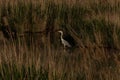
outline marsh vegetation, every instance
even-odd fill
[[[120,23],[119,25],[120,17],[120,0],[83,0],[85,1],[79,0],[24,0],[0,0],[0,19],[3,14],[6,14],[7,16],[10,27],[16,28],[18,36],[17,41],[7,41],[1,38],[3,33],[0,33],[0,72],[0,80],[119,80],[120,78],[120,39]],[[66,34],[70,34],[74,38],[76,42],[78,47],[71,51],[73,52],[64,51],[63,47],[60,41],[59,34],[55,31],[60,29],[63,30]],[[1,28],[1,22],[0,25]]]

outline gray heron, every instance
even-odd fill
[[[70,48],[75,46],[75,41],[72,36],[68,35],[64,36],[63,33],[63,31],[61,30],[57,31],[61,34],[60,37],[62,45],[63,43],[64,48],[67,47],[69,47]]]

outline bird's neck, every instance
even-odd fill
[[[63,38],[63,33],[61,33],[61,41]]]

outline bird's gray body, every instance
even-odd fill
[[[62,39],[61,38],[62,43],[64,46],[65,47],[71,47],[71,46],[66,40]]]

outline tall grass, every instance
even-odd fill
[[[49,0],[25,0],[27,1],[21,0],[0,0],[0,15],[6,14],[8,18],[10,27],[17,29],[18,35],[18,40],[14,42],[5,41],[1,42],[0,49],[0,79],[3,80],[119,80],[120,70],[119,62],[120,52],[120,33],[119,14],[120,4],[119,0],[105,0],[107,1],[99,0],[100,1],[92,0],[94,1],[88,0],[80,1],[74,0],[53,0],[55,1]],[[71,51],[64,51],[62,44],[60,42],[58,33],[53,31],[59,30],[57,29],[62,29],[66,34],[70,34],[74,38],[76,42],[78,47]],[[46,30],[47,27],[49,29],[47,33],[25,33],[25,31],[38,32],[38,31],[43,32]],[[19,37],[20,33],[25,35],[23,37]]]

